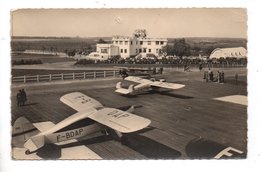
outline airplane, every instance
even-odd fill
[[[155,74],[162,74],[163,70],[163,68],[159,68],[157,72],[157,69],[155,68],[142,68],[126,67],[116,67],[114,68],[119,68],[119,72],[122,77],[124,78],[130,75],[133,76],[147,76],[147,75],[149,76]]]
[[[39,132],[39,133],[29,138],[25,141],[24,146],[27,149],[24,154],[30,154],[37,151],[45,145],[53,143],[65,142],[72,139],[77,139],[97,132],[104,131],[108,128],[113,129],[120,139],[121,137],[122,139],[123,133],[130,133],[141,130],[148,126],[151,122],[149,119],[139,116],[133,114],[134,106],[132,106],[125,111],[119,109],[113,108],[104,107],[101,103],[94,99],[79,92],[74,92],[61,96],[60,101],[77,111],[78,112],[56,124],[49,121],[46,122],[34,123],[30,126],[26,120],[22,120],[18,118],[14,123],[13,128],[13,133],[19,134],[20,133],[24,134],[28,131],[32,131],[34,126]]]
[[[140,83],[137,85],[131,84],[128,88],[128,89],[123,88],[122,86],[122,82],[118,82],[116,85],[116,89],[115,92],[125,95],[133,95],[142,90],[148,89],[156,90],[160,88],[173,89],[173,90],[178,89],[185,87],[185,85],[181,84],[171,83],[167,82],[166,83],[164,79],[159,79],[161,80],[157,81],[154,79],[144,79],[139,77],[129,76],[125,78],[124,79],[124,80],[133,81],[131,82]]]

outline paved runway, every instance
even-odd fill
[[[104,106],[111,107],[118,107],[130,105],[142,105],[141,108],[136,109],[135,114],[148,118],[152,121],[151,126],[137,133],[127,135],[128,141],[124,145],[114,139],[110,136],[104,136],[100,134],[80,141],[80,145],[84,145],[94,152],[103,159],[190,159],[185,150],[188,143],[193,139],[200,137],[247,152],[247,106],[240,104],[214,99],[227,96],[238,95],[247,95],[247,86],[246,69],[236,68],[232,69],[223,69],[225,72],[225,84],[212,83],[203,81],[203,71],[185,72],[168,70],[162,77],[166,78],[166,81],[174,82],[187,85],[182,89],[171,92],[164,90],[160,93],[149,93],[145,92],[133,97],[125,97],[114,93],[116,83],[122,79],[113,79],[59,83],[55,83],[24,85],[12,85],[12,122],[20,116],[24,116],[28,119],[33,122],[51,121],[56,123],[76,112],[74,110],[60,102],[59,99],[62,95],[75,91],[81,92],[101,102]],[[26,106],[17,108],[16,104],[15,95],[20,88],[26,89],[28,96],[28,101]],[[235,82],[235,72],[239,73],[239,79],[237,85]],[[123,81],[123,86],[127,86],[130,82]],[[44,159],[49,159],[48,153],[45,153]],[[17,146],[13,140],[13,146]]]

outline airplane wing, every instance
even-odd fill
[[[151,122],[151,121],[145,118],[132,114],[128,112],[122,111],[118,109],[110,108],[105,108],[97,101],[81,93],[77,92],[73,92],[65,95],[61,97],[61,101],[79,112],[67,118],[63,121],[57,124],[53,127],[51,131],[55,131],[76,121],[80,119],[87,118],[87,117],[97,122],[116,130],[123,133],[127,133],[137,131],[142,129],[148,126]]]
[[[185,85],[181,84],[171,83],[165,82],[153,81],[155,82],[151,82],[150,85],[154,87],[158,87],[170,89],[179,89],[185,87]]]
[[[140,77],[129,76],[124,79],[126,80],[134,82],[143,84],[153,82],[147,79],[140,78]]]
[[[113,108],[104,108],[94,113],[89,116],[88,117],[104,125],[109,127],[122,133],[128,133],[137,131],[142,129],[148,126],[151,122],[150,120],[133,114],[128,112]]]
[[[103,107],[101,103],[94,99],[83,94],[79,92],[74,92],[65,95],[60,98],[60,102],[61,101],[64,103],[77,111],[87,111],[89,109],[96,109],[102,107]]]

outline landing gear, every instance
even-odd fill
[[[26,150],[25,153],[27,155],[31,154],[32,152],[28,150]]]
[[[109,131],[108,133],[107,129],[105,129],[101,131],[101,133],[106,135],[107,137],[109,135]]]

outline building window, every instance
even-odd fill
[[[133,42],[131,40],[130,42],[131,46]]]
[[[142,49],[139,49],[139,53],[143,52],[142,51]]]
[[[101,49],[101,53],[106,54],[108,53],[108,49]]]
[[[121,53],[123,53],[123,49],[121,49]]]
[[[146,44],[151,45],[151,41],[147,41],[149,42]]]
[[[160,44],[163,45],[165,43],[162,41],[160,41]]]
[[[143,41],[140,41],[140,45],[143,45]]]
[[[124,53],[127,53],[127,49],[126,50],[125,48]]]
[[[125,45],[128,45],[128,41],[125,41]]]
[[[146,48],[145,49],[144,47],[143,52],[146,53]]]
[[[156,41],[156,45],[159,45],[159,41]]]
[[[119,41],[119,44],[122,45],[123,41]]]
[[[148,52],[151,53],[151,49],[148,49]]]

